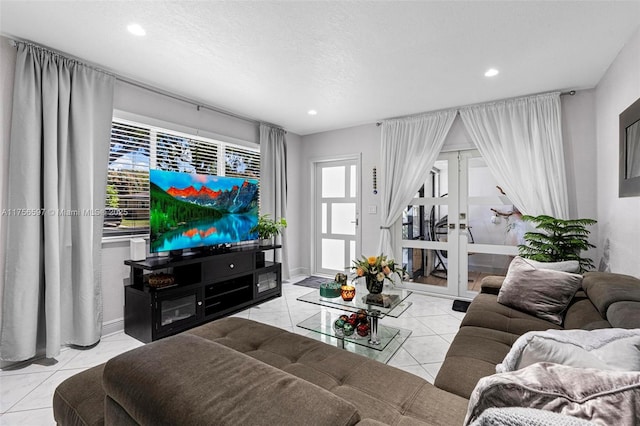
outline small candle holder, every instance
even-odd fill
[[[341,296],[344,301],[352,301],[355,296],[355,294],[356,290],[354,286],[348,285],[345,285],[341,286]]]

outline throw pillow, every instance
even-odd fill
[[[517,370],[539,362],[550,362],[574,367],[591,368],[606,370],[640,371],[640,329],[633,330],[614,328],[589,331],[583,330],[553,330],[528,332],[518,338],[501,364],[496,365],[496,372],[500,373]]]
[[[571,300],[581,285],[582,279],[581,275],[545,269],[537,269],[521,257],[517,256],[513,260],[510,265],[506,276],[497,298],[498,303],[526,312],[559,325],[563,323],[563,315]]]
[[[566,261],[554,262],[540,262],[529,259],[525,260],[537,269],[547,269],[565,272],[574,273],[578,273],[580,270],[580,266],[577,260]]]
[[[602,425],[633,426],[637,425],[637,414],[640,410],[640,372],[623,372],[571,367],[549,363],[537,363],[525,368],[511,372],[496,374],[480,379],[470,398],[465,424],[468,425],[477,419],[485,409],[493,407],[526,407],[546,410],[595,422]]]

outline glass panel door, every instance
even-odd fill
[[[358,191],[359,185],[358,158],[333,161],[319,162],[315,164],[315,247],[315,273],[329,275],[333,275],[339,272],[343,272],[350,266],[351,260],[356,258],[359,236],[359,204]]]
[[[461,177],[461,192],[467,194],[461,201],[461,209],[466,212],[465,229],[460,230],[466,237],[463,242],[460,253],[465,259],[464,271],[467,276],[467,286],[462,285],[459,292],[460,296],[473,297],[480,289],[480,282],[486,275],[505,275],[512,259],[517,253],[517,244],[522,243],[526,225],[521,219],[521,214],[498,185],[484,160],[476,150],[460,152],[460,169],[466,172],[466,176]]]
[[[480,289],[480,283],[484,276],[497,274],[504,275],[513,256],[517,254],[517,244],[521,242],[524,231],[521,215],[498,186],[477,150],[443,153],[435,163],[429,177],[403,214],[401,239],[397,241],[396,246],[402,247],[402,261],[410,276],[410,281],[404,283],[408,288],[468,298],[474,297]]]
[[[446,153],[440,155],[433,167],[427,179],[403,214],[401,236],[396,245],[402,247],[402,262],[411,279],[404,284],[410,288],[438,293],[452,294],[457,287],[458,275],[458,260],[455,254],[458,250],[458,234],[450,219],[458,217],[459,204],[458,195],[458,153]]]

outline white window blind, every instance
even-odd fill
[[[259,178],[260,166],[260,155],[259,151],[252,151],[242,147],[227,145],[225,152],[225,176]]]
[[[152,126],[114,118],[112,124],[104,223],[103,237],[116,237],[136,235],[149,235],[149,168],[162,170],[213,175],[259,178],[260,150],[171,131]]]

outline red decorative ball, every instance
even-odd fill
[[[363,324],[358,325],[356,330],[358,335],[364,337],[368,335],[369,333],[370,328],[368,324],[366,323],[361,323]]]

